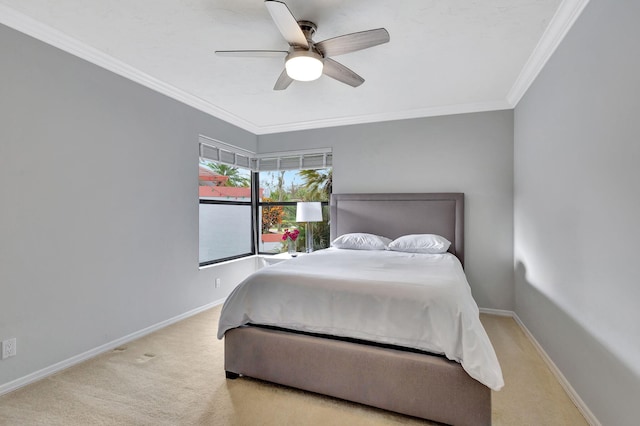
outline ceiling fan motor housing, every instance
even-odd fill
[[[297,21],[297,22],[305,36],[310,45],[313,45],[312,38],[315,33],[317,29],[317,25],[314,23],[310,21],[300,20],[302,21]]]

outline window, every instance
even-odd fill
[[[313,249],[329,247],[329,212],[328,203],[331,192],[332,174],[332,152],[327,148],[281,153],[256,154],[200,135],[199,193],[199,262],[201,266],[251,255],[257,251],[274,253],[287,250],[282,237],[285,229],[300,229],[300,234],[297,240],[297,251],[303,251],[306,243],[306,230],[302,223],[295,223],[297,201],[321,201],[323,208],[323,222],[313,222]]]
[[[253,243],[252,184],[252,174],[250,170],[213,161],[201,160],[199,167],[199,261],[201,266],[254,254]]]
[[[300,233],[296,243],[297,251],[304,251],[306,244],[306,228],[303,223],[296,223],[296,206],[298,201],[320,201],[322,206],[322,213],[323,221],[311,223],[314,249],[325,248],[329,246],[329,209],[328,202],[331,194],[332,178],[332,168],[322,169],[286,170],[259,172],[257,180],[259,184],[261,196],[258,203],[259,211],[257,228],[260,232],[258,240],[260,253],[279,253],[287,249],[282,238],[285,229],[298,229]]]

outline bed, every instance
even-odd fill
[[[331,201],[331,240],[354,232],[381,235],[392,239],[411,234],[438,234],[450,242],[447,253],[433,255],[378,251],[327,249],[262,269],[239,285],[226,301],[221,314],[218,337],[225,340],[225,370],[228,379],[247,376],[451,425],[491,425],[491,389],[498,390],[503,384],[499,364],[482,326],[462,268],[464,260],[464,195],[460,193],[429,193],[425,194],[333,194]],[[421,296],[424,292],[415,278],[426,272],[427,266],[435,271],[429,285],[439,296]],[[340,278],[327,277],[325,273],[335,269]],[[390,271],[397,265],[404,271],[394,276]],[[343,314],[337,312],[341,305],[348,307]],[[392,279],[393,291],[384,286]],[[317,310],[330,304],[330,310]]]

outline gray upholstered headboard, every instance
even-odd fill
[[[403,235],[423,233],[438,234],[448,239],[452,243],[449,251],[458,257],[460,261],[464,266],[464,193],[416,193],[394,194],[376,193],[374,194],[332,194],[331,199],[330,237],[332,241],[338,236],[346,233],[357,232],[365,232],[384,236],[393,239]]]

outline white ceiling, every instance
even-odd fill
[[[214,50],[257,49],[287,50],[288,46],[276,28],[262,0],[0,0],[0,22],[28,34],[257,134],[377,121],[513,108],[589,0],[315,0],[286,0],[296,19],[314,21],[318,27],[314,40],[319,41],[348,33],[383,27],[390,33],[390,43],[333,58],[365,78],[363,86],[353,88],[325,76],[314,82],[294,82],[286,91],[274,91],[273,86],[283,67],[283,60],[274,58],[232,58],[215,56]]]

